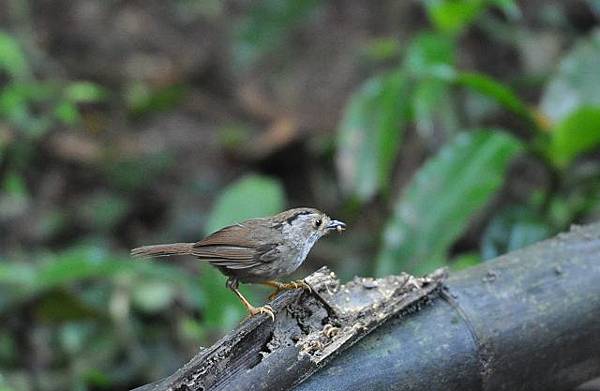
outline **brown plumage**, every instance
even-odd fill
[[[312,208],[294,208],[270,217],[252,219],[223,228],[195,243],[179,243],[139,247],[130,251],[133,257],[160,257],[176,255],[191,255],[209,262],[229,278],[227,284],[239,297],[252,315],[258,313],[266,313],[274,317],[272,309],[268,306],[255,308],[243,297],[237,288],[240,282],[249,282],[260,283],[275,287],[279,290],[298,287],[306,284],[297,282],[285,284],[272,280],[291,273],[301,265],[311,248],[318,239],[332,230],[341,231],[345,228],[345,223],[331,219],[324,213]]]
[[[160,257],[176,255],[186,255],[190,254],[193,247],[193,243],[176,243],[172,244],[158,245],[153,245],[136,248],[130,251],[133,257],[148,257]]]

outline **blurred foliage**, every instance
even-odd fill
[[[556,166],[563,168],[578,156],[595,148],[600,144],[600,97],[596,88],[600,83],[600,77],[597,71],[597,65],[600,60],[600,31],[596,31],[587,39],[583,40],[569,53],[562,60],[556,74],[549,82],[544,92],[541,103],[541,110],[552,122],[547,143],[544,147],[545,152]]]
[[[153,89],[142,83],[135,83],[128,89],[126,98],[130,113],[134,116],[140,117],[144,114],[153,113],[160,111],[164,111],[176,107],[183,99],[185,92],[185,87],[178,85],[170,85],[165,87]]]
[[[253,3],[245,16],[236,27],[235,51],[236,57],[234,61],[236,65],[242,68],[250,67],[260,56],[275,50],[285,50],[285,40],[292,29],[309,16],[319,4],[321,0],[293,0],[289,1],[265,0]]]
[[[549,226],[533,209],[523,205],[509,206],[499,212],[493,217],[482,236],[481,247],[481,256],[485,259],[491,259],[508,252],[513,251],[546,238],[550,236],[551,230]]]
[[[413,180],[402,192],[398,192],[393,214],[385,229],[376,269],[378,276],[405,270],[423,273],[448,263],[448,252],[469,226],[471,221],[500,189],[508,165],[523,149],[534,158],[543,158],[554,181],[545,198],[559,197],[568,166],[575,158],[600,147],[600,125],[595,101],[600,94],[590,92],[591,86],[600,87],[592,64],[598,64],[598,50],[594,50],[597,33],[582,42],[563,59],[556,76],[550,79],[541,107],[548,115],[529,106],[507,85],[497,81],[485,74],[458,69],[456,65],[457,42],[460,35],[490,5],[484,1],[425,1],[426,8],[435,30],[416,35],[408,46],[404,61],[399,64],[395,79],[374,77],[351,99],[339,130],[338,171],[346,192],[364,202],[386,189],[392,178],[391,171],[403,128],[413,122],[419,135],[427,141],[435,141],[437,127],[446,132],[442,137],[450,140],[459,135],[417,171]],[[529,210],[526,204],[517,207],[519,218],[492,218],[482,245],[484,259],[510,251],[547,237],[563,228],[566,224],[548,225],[551,211]],[[465,127],[476,125],[458,119],[455,102],[460,95],[460,88],[482,95],[519,117],[527,127],[531,137],[517,140],[507,136],[515,131],[497,129],[484,132],[464,131]],[[515,18],[520,14],[512,1],[491,2]],[[385,92],[397,90],[400,76],[404,88],[394,96]],[[562,117],[556,115],[570,105],[577,107]],[[494,237],[505,244],[493,250]],[[387,117],[393,118],[387,126],[381,125]],[[554,102],[560,109],[551,109]],[[389,135],[386,140],[379,133]],[[531,216],[539,221],[533,224]]]
[[[600,52],[599,7],[594,1],[528,3],[509,0],[423,0],[419,2],[356,2],[344,5],[316,0],[237,2],[181,0],[172,3],[148,2],[126,4],[69,2],[50,12],[44,2],[14,1],[0,21],[0,168],[0,390],[125,390],[169,374],[203,345],[209,344],[245,317],[243,306],[225,286],[226,278],[205,262],[178,260],[133,261],[126,255],[130,247],[160,242],[193,241],[225,225],[302,205],[319,207],[350,225],[344,235],[328,237],[316,246],[300,274],[327,263],[341,275],[411,272],[425,273],[443,265],[458,271],[556,234],[572,224],[597,220],[600,215]],[[268,291],[261,287],[241,286],[253,303],[262,304]]]
[[[245,220],[256,217],[267,216],[281,211],[285,205],[285,198],[282,187],[279,182],[271,178],[254,175],[250,175],[241,179],[227,187],[222,193],[215,203],[212,211],[206,222],[206,231],[210,233],[220,228]]]
[[[409,269],[421,274],[446,264],[449,248],[468,226],[469,219],[478,212],[497,191],[502,183],[508,163],[516,155],[520,148],[519,142],[504,133],[488,131],[461,133],[455,140],[448,144],[425,164],[407,186],[394,208],[394,212],[384,232],[384,238],[381,251],[377,262],[377,274],[384,275],[399,273],[403,270]]]
[[[397,107],[402,100],[406,93],[407,81],[402,73],[397,72],[368,80],[352,98],[339,132],[338,149],[338,163],[342,184],[347,191],[355,193],[360,200],[364,201],[370,198],[381,188],[386,186],[394,160],[401,138],[401,124],[406,121],[407,114],[407,107]]]
[[[555,165],[561,167],[565,167],[574,159],[583,153],[592,150],[600,144],[600,106],[592,107],[583,106],[567,116],[562,120],[551,130],[550,137],[550,142],[546,150]]]
[[[51,80],[44,81],[35,79],[27,63],[25,55],[16,41],[9,35],[0,31],[0,72],[5,73],[8,79],[0,92],[0,116],[5,119],[18,130],[23,131],[28,138],[39,138],[58,122],[73,126],[80,119],[77,105],[85,103],[92,103],[105,99],[106,93],[102,88],[90,82],[62,82]]]
[[[580,40],[562,59],[555,74],[547,83],[541,100],[540,107],[544,114],[554,122],[558,122],[582,106],[600,106],[600,98],[596,87],[600,84],[600,76],[597,71],[597,66],[600,55],[600,31],[593,31],[590,36]]]

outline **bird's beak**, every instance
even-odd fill
[[[343,231],[346,229],[346,225],[345,223],[338,220],[331,220],[327,226],[326,225],[326,229],[327,231],[331,231],[335,230],[339,232]]]

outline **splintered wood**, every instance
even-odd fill
[[[391,317],[400,316],[417,310],[436,296],[446,277],[445,271],[441,269],[425,277],[419,278],[406,274],[378,279],[356,277],[351,281],[342,285],[333,273],[325,267],[304,279],[313,292],[298,290],[286,291],[277,296],[270,304],[277,314],[274,323],[267,315],[258,315],[246,320],[236,329],[209,348],[201,350],[193,359],[171,376],[155,383],[138,388],[137,391],[187,390],[286,390],[300,383],[338,354],[351,346]]]
[[[319,364],[329,357],[344,350],[381,324],[390,317],[413,305],[411,310],[416,310],[418,306],[426,302],[430,293],[436,289],[445,277],[445,272],[441,269],[429,276],[420,278],[404,273],[398,276],[390,276],[380,279],[357,277],[347,284],[341,285],[333,273],[324,268],[306,278],[307,282],[329,310],[329,322],[324,324],[320,331],[308,334],[297,343],[300,350],[300,356],[307,353],[313,362]]]

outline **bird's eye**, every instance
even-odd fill
[[[320,219],[316,219],[314,222],[314,224],[315,228],[319,228],[321,226],[322,222],[322,220]]]

